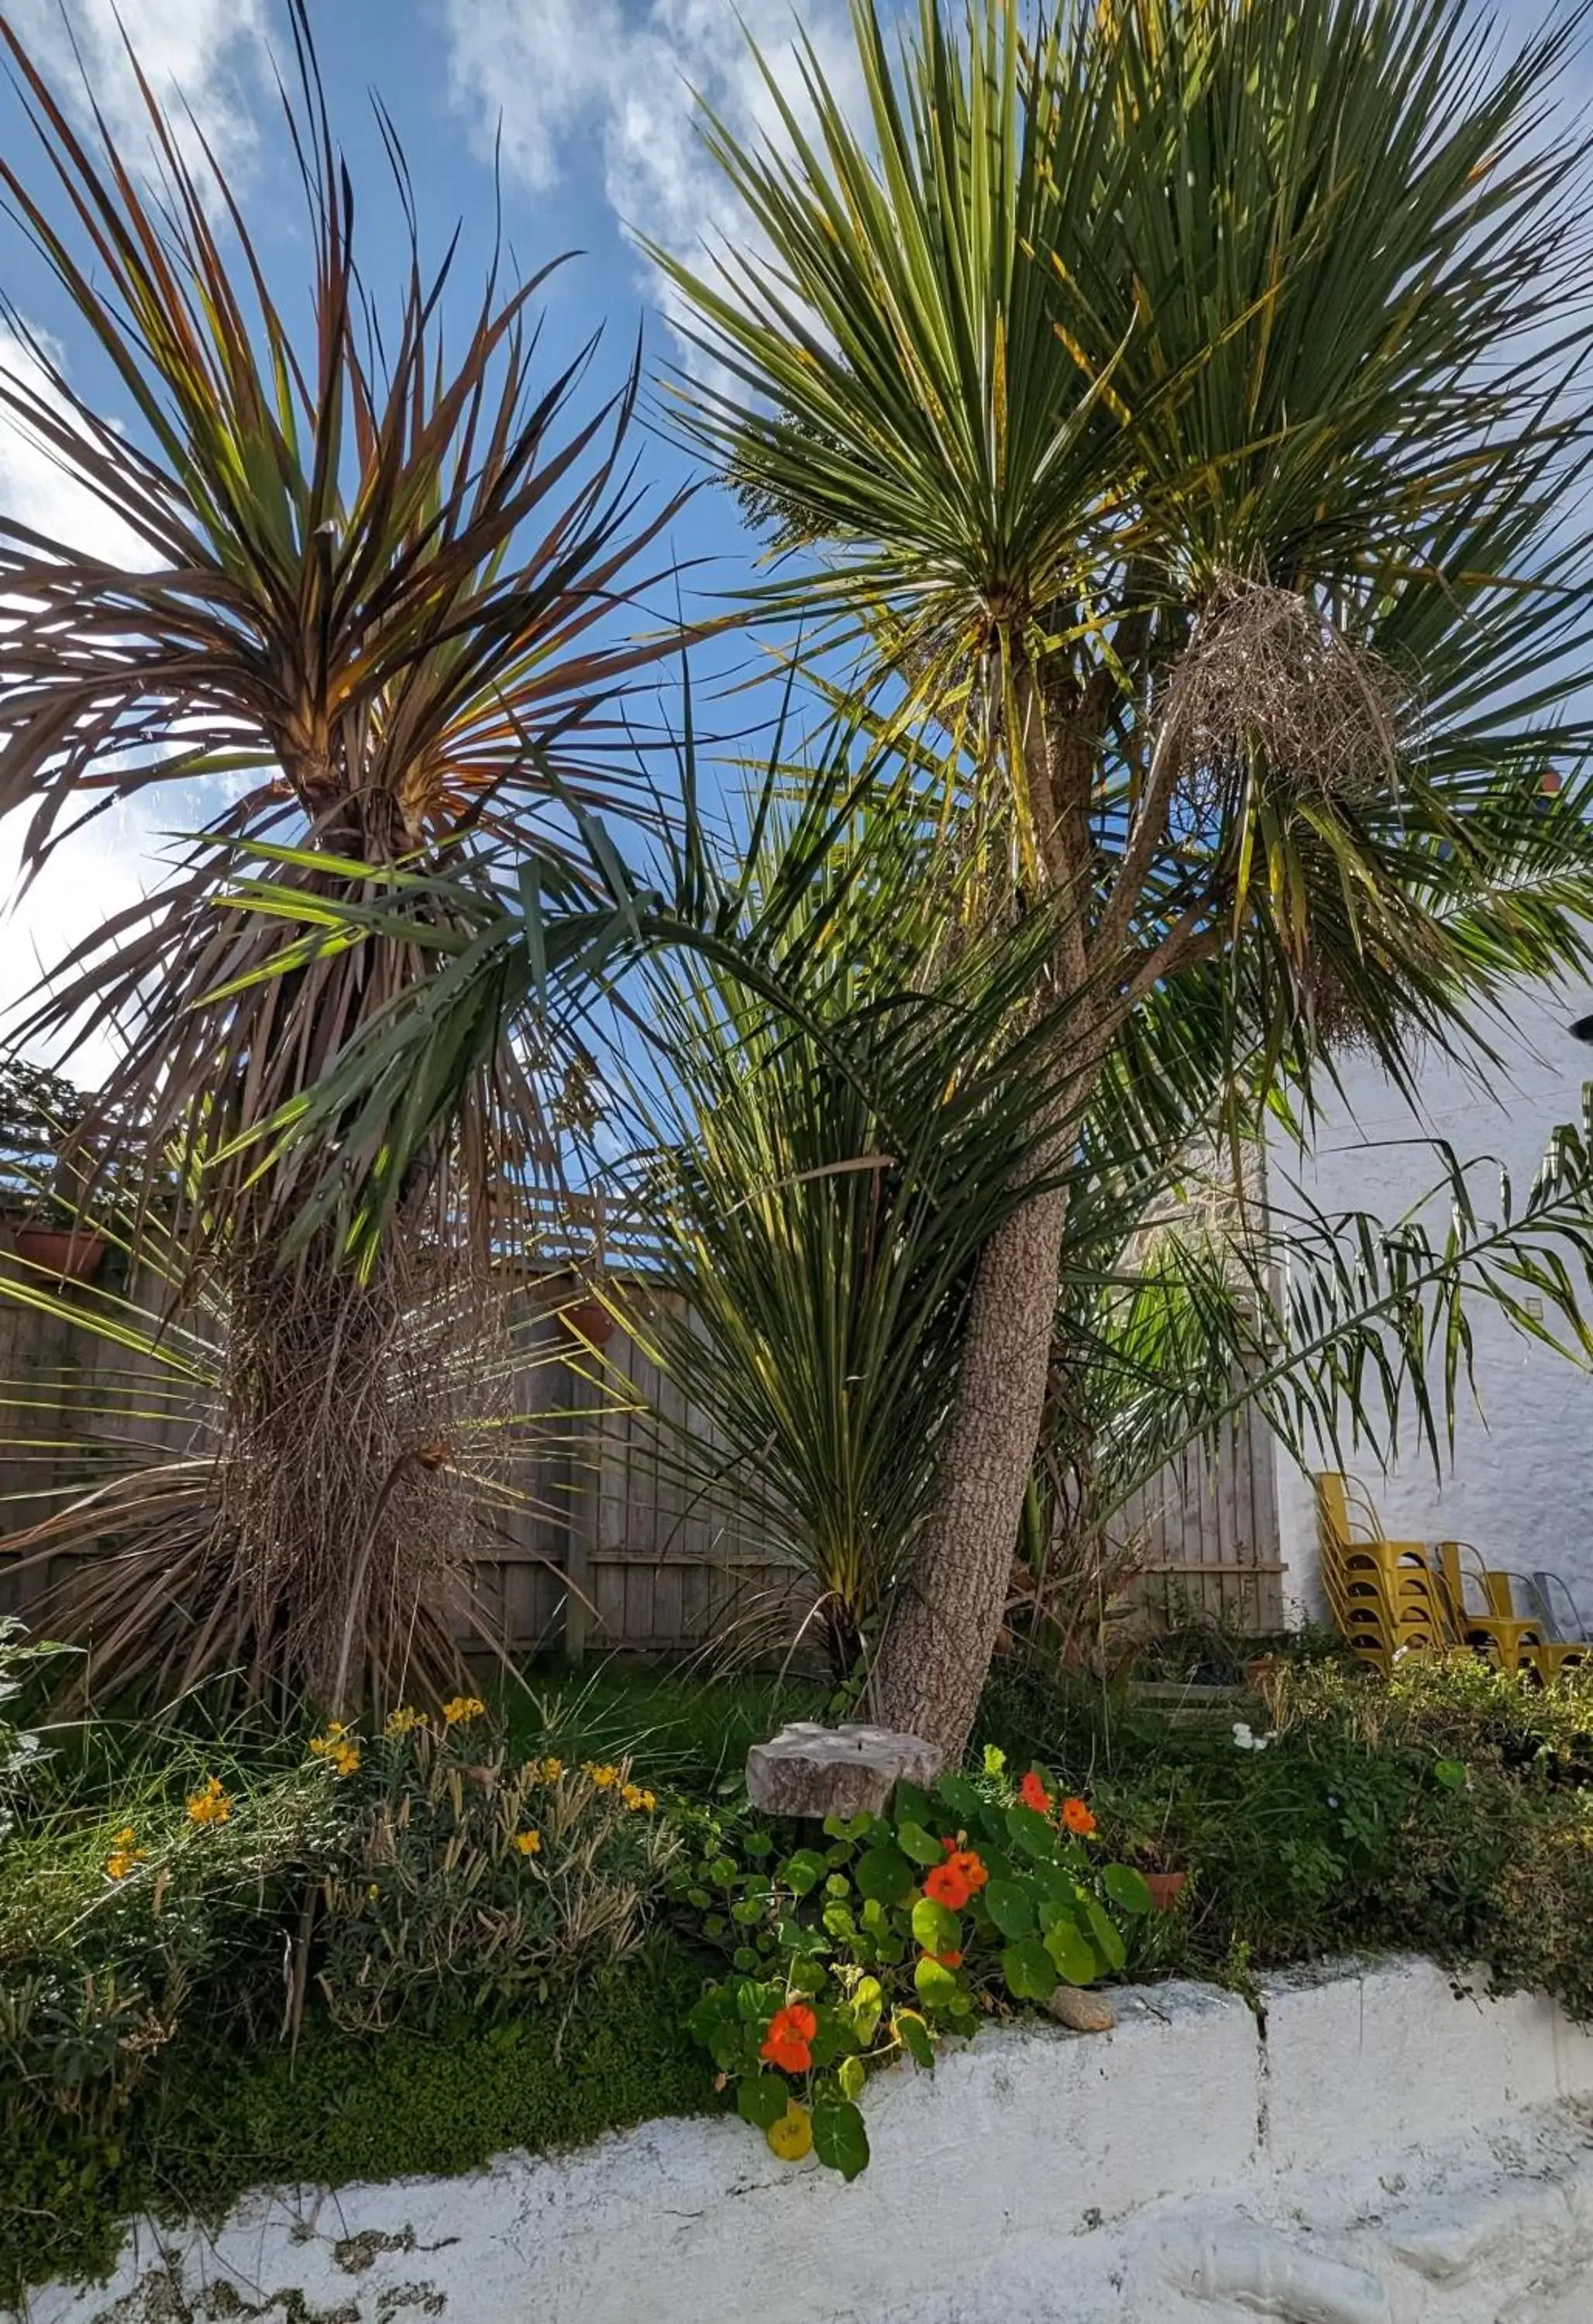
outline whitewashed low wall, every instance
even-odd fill
[[[259,2196],[243,2202],[217,2237],[139,2229],[107,2288],[37,2293],[27,2324],[190,2324],[221,2317],[294,2324],[1586,2324],[1593,2316],[1593,2041],[1545,2003],[1459,1998],[1432,1966],[1412,1960],[1289,1978],[1267,1989],[1262,2025],[1238,1997],[1186,1984],[1119,1995],[1120,2027],[1107,2037],[1033,2032],[989,2034],[926,2078],[905,2069],[869,2086],[873,2167],[849,2188],[815,2166],[781,2167],[753,2132],[732,2121],[655,2124],[559,2160],[504,2157],[477,2177]]]

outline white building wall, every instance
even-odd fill
[[[1593,1618],[1593,1375],[1520,1334],[1479,1301],[1470,1306],[1476,1342],[1477,1406],[1468,1397],[1458,1421],[1453,1460],[1440,1477],[1411,1437],[1387,1471],[1365,1452],[1346,1458],[1368,1489],[1392,1537],[1475,1542],[1492,1564],[1524,1572],[1544,1567],[1566,1578],[1586,1618]],[[1410,1209],[1440,1177],[1442,1164],[1424,1140],[1445,1139],[1462,1160],[1491,1158],[1472,1178],[1474,1199],[1486,1215],[1497,1216],[1498,1167],[1509,1170],[1515,1204],[1524,1201],[1555,1124],[1580,1120],[1583,1084],[1593,1077],[1593,1049],[1571,1036],[1570,1025],[1593,1010],[1593,990],[1524,987],[1505,1027],[1492,1036],[1504,1061],[1470,1074],[1438,1058],[1420,1072],[1421,1106],[1415,1112],[1374,1065],[1351,1065],[1344,1075],[1348,1102],[1328,1115],[1304,1160],[1292,1147],[1275,1144],[1270,1166],[1277,1204],[1286,1209],[1292,1177],[1323,1212],[1368,1211],[1388,1222]],[[1321,1610],[1317,1571],[1315,1508],[1310,1480],[1280,1453],[1280,1522],[1291,1621]]]

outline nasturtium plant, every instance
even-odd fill
[[[812,2155],[849,2180],[867,2164],[869,2145],[859,2103],[869,2071],[905,2057],[931,2070],[938,2041],[971,2036],[984,2018],[1012,2004],[1046,2004],[1060,1983],[1081,1986],[1123,1969],[1125,1950],[1114,1914],[1144,1914],[1152,1902],[1143,1876],[1122,1865],[1099,1863],[1091,1849],[1096,1822],[1084,1801],[1062,1796],[1044,1768],[1030,1768],[1014,1788],[998,1755],[988,1755],[983,1776],[947,1775],[931,1791],[900,1785],[892,1814],[828,1820],[822,1847],[805,1842],[782,1858],[764,1831],[717,1823],[677,1870],[676,1898],[697,1915],[699,1932],[728,1952],[730,1974],[709,1985],[689,2019],[691,2034],[709,2052],[741,2115],[783,2160]]]

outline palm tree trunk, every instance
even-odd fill
[[[873,1670],[870,1692],[874,1714],[885,1724],[938,1743],[954,1761],[967,1744],[1003,1618],[1024,1491],[1041,1431],[1068,1204],[1065,1186],[1033,1196],[989,1240],[977,1262],[953,1405],[938,1466],[938,1490],[914,1562],[893,1609]]]

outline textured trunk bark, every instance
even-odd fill
[[[1043,1192],[1023,1205],[985,1247],[977,1264],[952,1409],[940,1457],[935,1502],[913,1564],[893,1609],[873,1673],[870,1694],[875,1715],[885,1724],[938,1743],[955,1760],[966,1746],[1002,1620],[1023,1497],[1042,1424],[1068,1203],[1066,1188]]]

